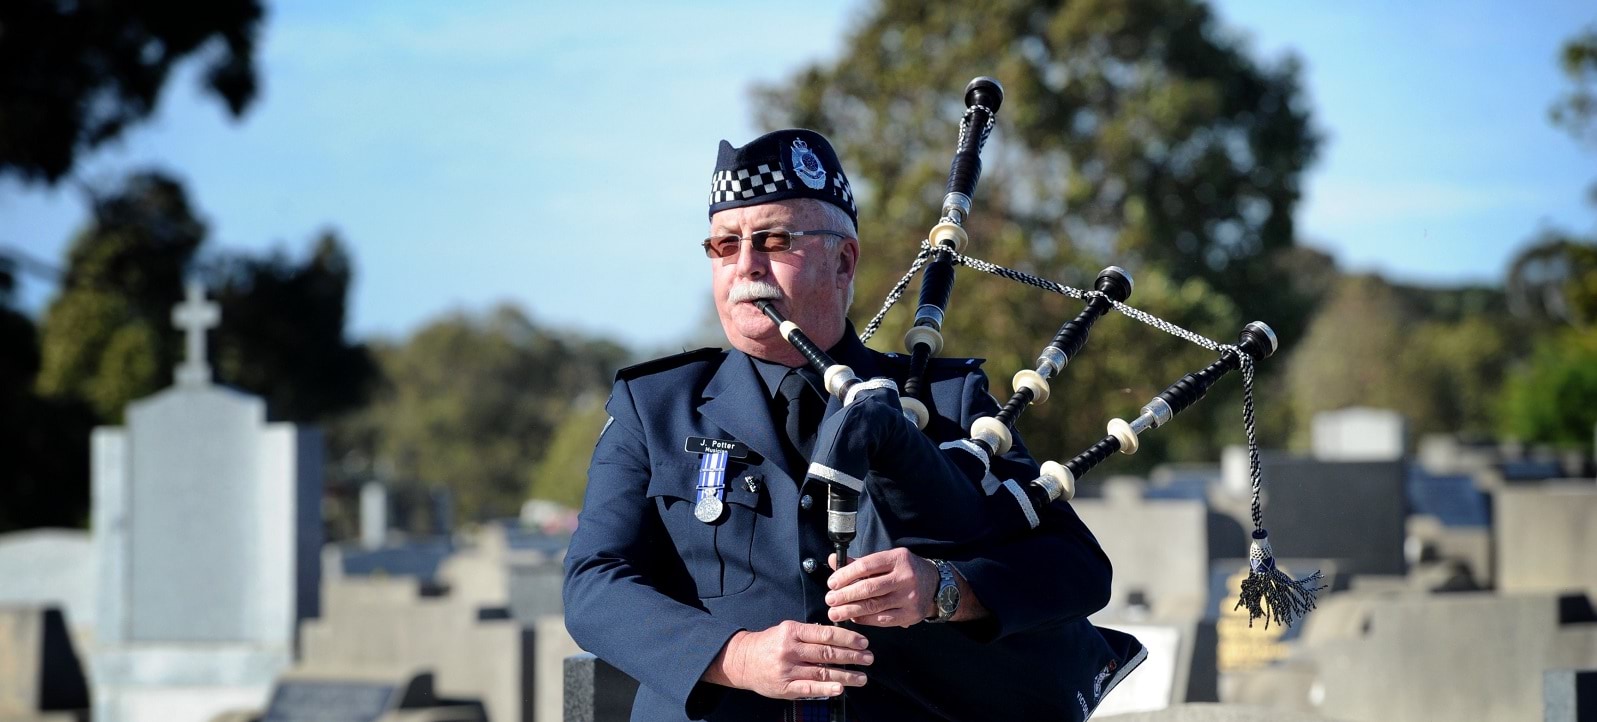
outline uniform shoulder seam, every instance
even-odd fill
[[[616,373],[616,380],[628,381],[681,367],[696,362],[709,360],[722,354],[722,349],[715,347],[706,347],[647,361],[623,368]]]

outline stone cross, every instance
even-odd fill
[[[217,326],[220,320],[220,307],[215,303],[206,301],[202,287],[197,281],[191,281],[187,284],[185,301],[173,309],[172,318],[174,325],[186,333],[186,359],[176,370],[177,384],[183,386],[208,385],[212,379],[205,348],[206,331]]]

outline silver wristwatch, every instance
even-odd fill
[[[935,603],[935,614],[924,621],[933,623],[941,623],[950,621],[959,608],[960,601],[960,594],[954,569],[948,562],[936,559],[928,559],[937,569],[939,576],[939,580],[934,599]]]

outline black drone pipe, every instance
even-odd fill
[[[966,86],[964,97],[967,110],[961,121],[959,135],[951,165],[940,219],[927,236],[933,250],[932,259],[923,274],[915,320],[905,337],[905,345],[911,356],[910,373],[904,384],[903,403],[922,429],[928,421],[930,415],[925,406],[925,374],[931,358],[941,351],[943,344],[941,328],[954,286],[954,257],[969,241],[963,226],[971,211],[971,201],[980,177],[982,166],[980,155],[1003,100],[1003,87],[993,78],[977,77]]]

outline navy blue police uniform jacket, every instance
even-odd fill
[[[702,674],[736,631],[761,631],[786,620],[825,624],[829,544],[825,534],[825,485],[804,479],[804,468],[790,468],[770,406],[771,391],[752,358],[737,350],[700,349],[620,371],[607,406],[609,418],[595,448],[583,510],[567,553],[564,597],[566,626],[577,643],[639,681],[632,720],[780,720],[785,702],[700,681]],[[1093,626],[1084,618],[1108,603],[1111,563],[1066,501],[1042,509],[1042,529],[948,557],[991,616],[978,621],[891,628],[850,625],[866,636],[875,658],[863,687],[846,689],[849,716],[867,721],[1086,719],[1101,697],[1143,658],[1143,648],[1130,636]],[[925,431],[938,443],[967,437],[970,422],[998,411],[978,359],[935,359],[929,369],[931,421]],[[748,452],[727,462],[724,515],[711,525],[693,515],[700,458],[684,446],[690,437],[739,442]],[[830,354],[863,378],[908,376],[908,358],[866,349],[850,327]],[[861,505],[853,557],[892,548],[867,490]],[[1036,479],[1037,466],[1018,439],[1009,453],[993,460],[987,492],[1006,479]]]

